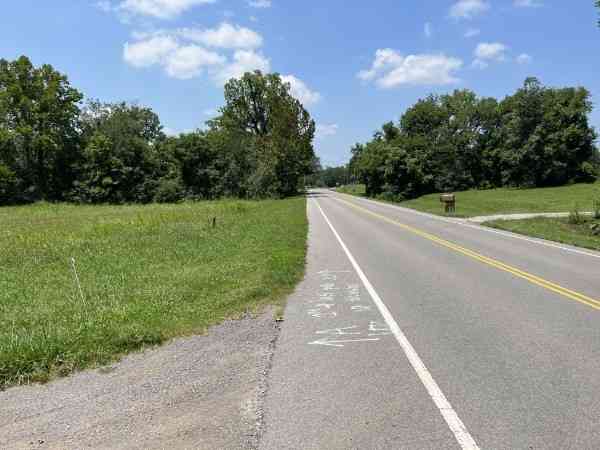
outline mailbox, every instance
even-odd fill
[[[440,197],[440,202],[444,204],[446,214],[447,213],[454,213],[455,209],[456,199],[454,194],[441,194]]]

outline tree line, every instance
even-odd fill
[[[599,175],[600,161],[595,145],[596,133],[589,124],[588,116],[592,109],[590,94],[585,88],[546,88],[535,78],[528,78],[519,90],[500,101],[493,98],[481,98],[469,90],[459,90],[447,95],[432,95],[420,100],[405,112],[398,123],[389,122],[376,132],[370,142],[353,146],[349,172],[366,185],[367,195],[399,200],[413,198],[430,193],[501,187],[536,187],[561,185],[574,182],[594,182]]]
[[[36,67],[24,56],[14,61],[0,60],[0,205],[27,203],[41,200],[92,203],[174,202],[183,199],[211,199],[225,196],[246,198],[283,197],[296,194],[302,186],[303,177],[313,171],[317,160],[313,148],[315,123],[301,103],[290,95],[290,86],[282,81],[278,74],[247,73],[239,79],[231,79],[224,87],[225,104],[216,118],[208,122],[205,129],[173,136],[165,135],[158,115],[148,107],[124,102],[107,104],[93,99],[83,104],[83,94],[69,84],[68,78],[49,65]]]

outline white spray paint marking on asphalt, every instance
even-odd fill
[[[367,199],[356,199],[360,201],[374,204],[374,205],[386,207],[399,210],[404,212],[429,218],[433,220],[439,221],[474,229],[484,232],[500,235],[505,237],[524,241],[553,248],[571,253],[600,259],[600,254],[593,253],[565,246],[540,239],[532,238],[509,232],[499,230],[488,227],[472,224],[465,221],[454,219],[450,219],[394,205]]]
[[[319,345],[333,347],[344,347],[344,344],[350,343],[354,343],[374,341],[379,341],[379,338],[372,338],[346,339],[342,340],[336,339],[336,340],[325,338],[308,343],[311,345]]]
[[[321,207],[318,201],[314,199],[315,203],[358,275],[379,310],[390,330],[397,340],[412,366],[458,442],[462,449],[475,450],[479,448],[475,441],[443,393],[412,345],[408,340],[385,304],[379,296]],[[339,341],[335,343],[329,341],[329,345],[337,345]]]

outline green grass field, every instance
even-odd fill
[[[253,202],[225,201],[143,206],[85,206],[44,204],[0,209],[0,389],[16,384],[41,381],[79,369],[104,364],[127,352],[160,343],[176,336],[202,333],[211,325],[270,303],[279,304],[301,278],[304,270],[307,230],[306,205],[304,197],[285,200]],[[70,263],[71,256],[75,259],[83,293],[83,300],[77,289]],[[212,217],[217,217],[216,228],[212,227]]]
[[[600,250],[600,236],[594,236],[590,227],[594,223],[600,224],[600,220],[595,220],[588,216],[582,224],[570,224],[567,219],[539,218],[522,220],[498,221],[487,222],[485,225],[526,235],[591,249]]]
[[[527,189],[511,189],[473,190],[456,193],[456,217],[467,217],[500,214],[539,212],[569,212],[576,204],[581,211],[592,211],[593,199],[600,199],[600,182],[593,184],[578,184],[560,187]],[[412,200],[401,202],[400,205],[421,211],[440,215],[445,214],[439,200],[439,194],[431,194]],[[364,195],[364,185],[359,185],[340,187],[338,191],[356,195]]]

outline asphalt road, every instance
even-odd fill
[[[315,191],[307,203],[310,225],[307,276],[289,302],[268,381],[261,449],[405,448],[410,449],[476,448],[489,449],[599,449],[600,441],[600,301],[600,254],[511,235],[457,220],[449,220],[327,191]]]

